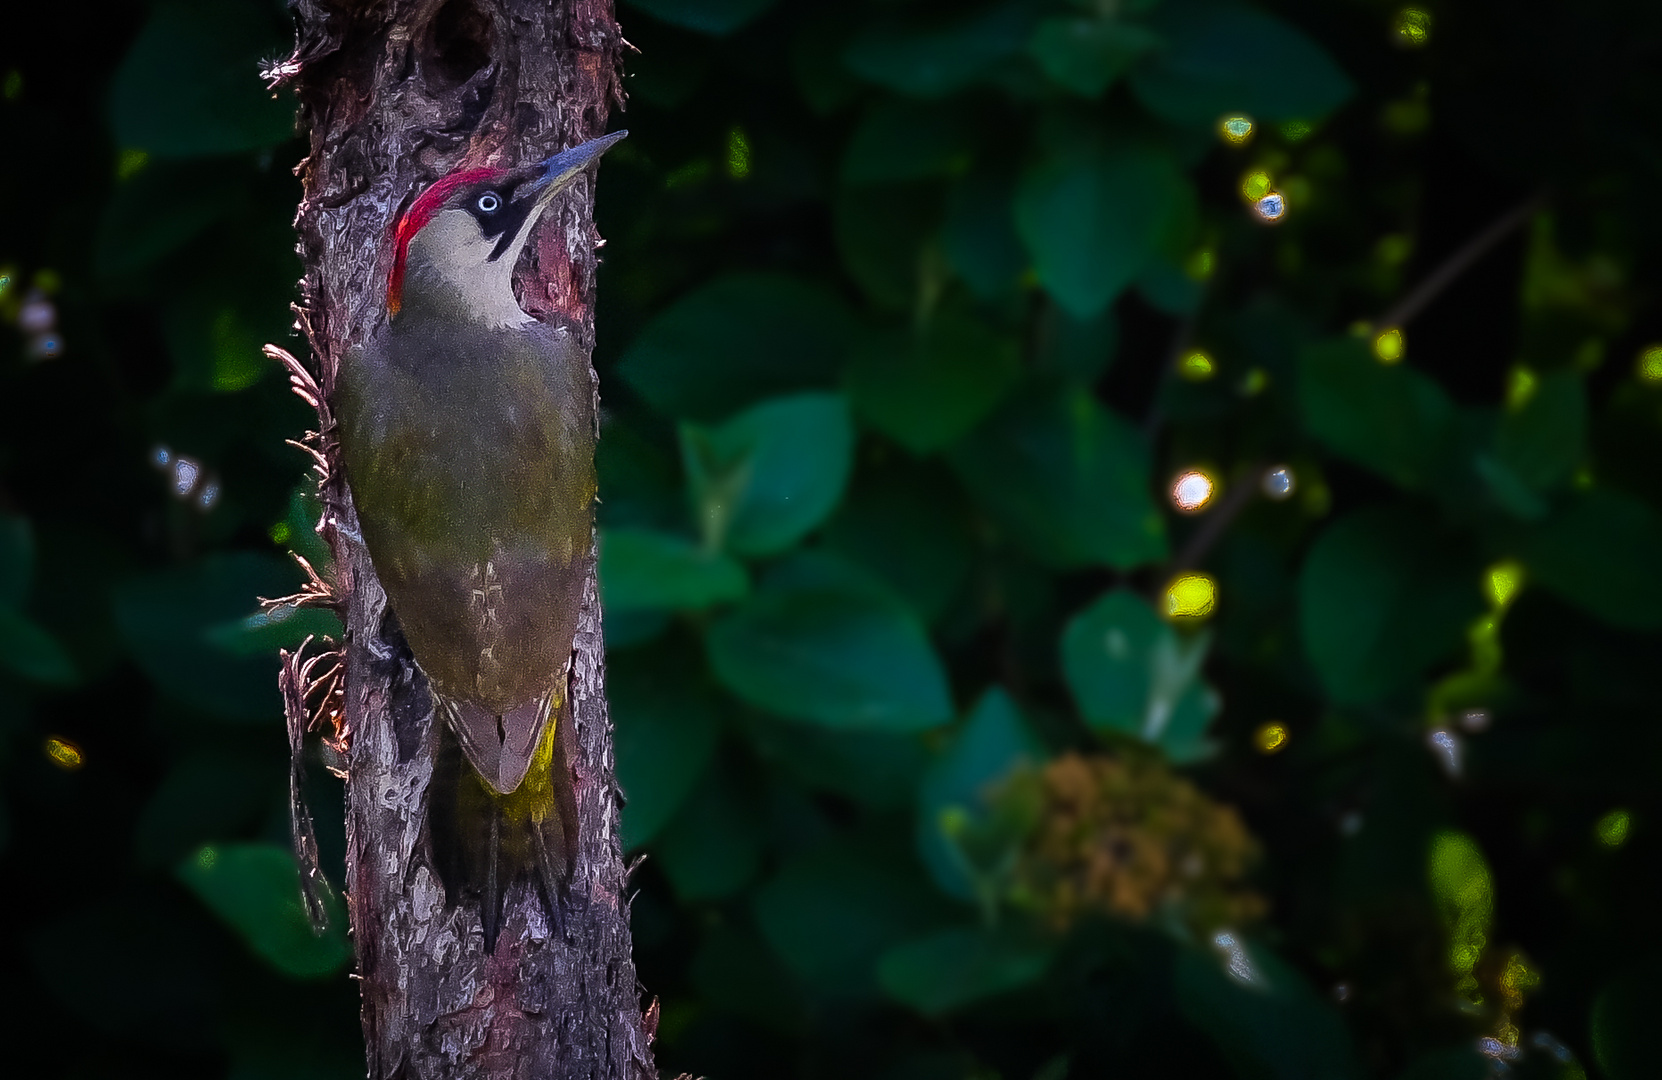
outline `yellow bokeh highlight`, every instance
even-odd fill
[[[217,850],[209,845],[204,845],[197,853],[195,860],[197,866],[202,870],[207,871],[213,869],[217,862],[218,857]]]
[[[1186,262],[1184,268],[1186,275],[1191,279],[1197,281],[1204,281],[1209,279],[1215,270],[1216,260],[1214,252],[1209,249],[1202,249],[1195,252]]]
[[[1243,376],[1239,385],[1239,392],[1245,397],[1255,397],[1268,387],[1269,375],[1263,368],[1255,366],[1247,371]]]
[[[1412,48],[1422,47],[1429,43],[1431,27],[1431,16],[1424,10],[1412,7],[1401,9],[1396,18],[1394,28],[1399,43]]]
[[[147,151],[140,149],[124,149],[118,155],[116,172],[118,180],[125,181],[144,169],[148,163],[150,155]]]
[[[1226,117],[1220,122],[1219,131],[1222,138],[1227,142],[1234,145],[1242,145],[1249,141],[1254,130],[1254,124],[1250,117],[1241,114],[1237,114]]]
[[[727,171],[732,178],[742,180],[749,175],[751,168],[751,147],[747,136],[743,129],[736,126],[729,131],[727,143]]]
[[[1604,814],[1595,825],[1594,832],[1600,843],[1609,848],[1616,848],[1622,846],[1628,838],[1631,828],[1631,815],[1626,809],[1617,809]]]
[[[1259,752],[1267,755],[1277,753],[1285,748],[1291,735],[1283,722],[1271,720],[1261,724],[1255,731],[1253,737],[1254,746]]]
[[[1209,355],[1199,350],[1191,350],[1180,357],[1177,366],[1178,374],[1187,381],[1200,382],[1211,378],[1216,372],[1216,365]]]
[[[1507,560],[1490,567],[1486,573],[1484,582],[1486,595],[1495,609],[1506,608],[1516,596],[1524,581],[1525,571],[1521,564],[1512,560]]]
[[[1405,340],[1401,330],[1393,327],[1378,333],[1373,340],[1372,347],[1375,357],[1383,364],[1394,364],[1400,361],[1405,353]]]
[[[1311,123],[1305,120],[1294,119],[1283,122],[1279,129],[1282,136],[1290,142],[1298,142],[1312,133],[1313,127]]]
[[[1163,608],[1167,617],[1173,619],[1200,619],[1211,615],[1216,605],[1217,590],[1215,580],[1207,574],[1196,572],[1186,572],[1179,575],[1170,582],[1165,591]]]
[[[1539,377],[1530,367],[1518,365],[1512,368],[1507,377],[1505,405],[1508,410],[1515,412],[1524,408],[1534,396],[1539,386]]]
[[[278,522],[271,527],[269,534],[274,543],[281,544],[287,543],[292,535],[292,527],[286,522]]]
[[[84,754],[80,747],[69,740],[57,737],[49,737],[43,744],[44,751],[49,760],[65,771],[76,771],[84,765]]]
[[[1647,346],[1640,351],[1636,364],[1636,376],[1643,381],[1653,383],[1662,383],[1662,344],[1653,344]]]
[[[1272,190],[1272,181],[1268,171],[1259,169],[1248,172],[1242,179],[1240,189],[1243,198],[1250,203],[1256,203]]]
[[[1468,834],[1446,829],[1435,836],[1428,854],[1428,879],[1436,906],[1449,932],[1447,961],[1459,992],[1474,1000],[1479,992],[1474,970],[1487,945],[1495,905],[1492,875],[1476,842]]]

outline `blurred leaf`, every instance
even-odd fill
[[[944,752],[931,763],[919,787],[915,838],[918,850],[935,883],[949,895],[966,901],[980,898],[984,868],[973,866],[945,829],[947,815],[979,816],[985,812],[985,794],[991,785],[1009,775],[1018,765],[1043,760],[1042,747],[1003,688],[994,686],[984,694]]]
[[[1564,599],[1615,626],[1644,631],[1662,627],[1662,516],[1651,506],[1620,494],[1595,488],[1572,499],[1515,541],[1531,577]]]
[[[666,22],[693,30],[719,37],[727,36],[751,22],[775,4],[777,0],[627,0],[630,6],[644,11]]]
[[[267,760],[207,748],[177,759],[137,816],[132,838],[135,857],[142,866],[160,869],[197,852],[203,843],[229,840],[274,805],[287,805],[284,764],[274,755]]]
[[[1235,963],[1236,974],[1226,968],[1226,958],[1189,949],[1179,954],[1174,985],[1181,1010],[1196,1031],[1204,1032],[1230,1060],[1240,1060],[1247,1069],[1242,1075],[1260,1075],[1285,1080],[1307,1080],[1317,1077],[1345,1080],[1359,1075],[1349,1037],[1342,1019],[1296,972],[1267,949],[1242,943],[1235,946],[1242,960]]]
[[[216,222],[245,206],[248,197],[247,170],[236,162],[156,162],[119,185],[104,208],[94,246],[94,263],[101,277],[124,278],[144,270],[186,245]]]
[[[681,537],[640,529],[607,529],[600,532],[600,577],[603,598],[608,612],[630,609],[702,609],[718,603],[740,599],[748,593],[749,583],[743,566],[728,556],[709,551]]]
[[[843,183],[857,185],[901,183],[954,175],[966,171],[977,138],[973,115],[956,106],[913,103],[884,98],[871,104],[856,127],[842,158],[840,176]]]
[[[1568,479],[1582,461],[1586,448],[1587,402],[1582,378],[1572,371],[1553,371],[1538,376],[1534,391],[1520,408],[1504,410],[1495,431],[1495,453],[1498,460],[1516,478],[1536,491],[1544,491]]]
[[[297,649],[307,636],[326,637],[339,641],[344,639],[344,629],[333,611],[315,607],[296,607],[284,604],[267,611],[258,611],[247,616],[208,627],[204,632],[207,641],[231,656],[242,657],[265,657],[275,654],[278,649]]]
[[[903,808],[912,802],[917,782],[928,759],[922,739],[915,734],[826,728],[817,725],[789,723],[770,716],[757,718],[747,727],[750,740],[770,772],[793,777],[809,788],[834,792],[857,804],[878,810]]]
[[[1148,447],[1138,432],[1081,390],[1064,389],[1019,398],[951,452],[951,461],[962,483],[1014,538],[1047,564],[1061,569],[1102,564],[1125,570],[1165,557],[1165,526],[1150,494]]]
[[[1305,650],[1327,694],[1343,704],[1376,703],[1464,645],[1466,627],[1483,611],[1479,566],[1425,514],[1407,506],[1375,506],[1328,525],[1309,550],[1298,583],[1300,624]]]
[[[1407,1069],[1397,1076],[1396,1080],[1488,1080],[1493,1074],[1491,1067],[1493,1059],[1486,1057],[1473,1045],[1466,1044],[1437,1051],[1418,1057]]]
[[[834,237],[846,271],[875,304],[894,311],[910,311],[916,306],[927,276],[945,272],[930,261],[940,257],[930,246],[940,221],[941,207],[937,185],[842,187],[834,196],[832,206]]]
[[[110,92],[111,116],[118,146],[142,149],[158,157],[194,157],[227,154],[273,146],[295,136],[295,107],[287,95],[274,95],[261,86],[259,63],[288,50],[272,7],[252,0],[169,0],[157,5],[115,75]]]
[[[939,1016],[975,1002],[1026,987],[1043,977],[1052,960],[1053,945],[1032,935],[1020,933],[1006,924],[998,927],[964,926],[950,928],[894,946],[882,955],[878,971],[882,986],[892,998],[928,1016]]]
[[[1609,1080],[1636,1080],[1651,1075],[1655,1062],[1654,1019],[1662,1010],[1662,994],[1651,967],[1627,971],[1601,988],[1593,1002],[1590,1019],[1593,1056]]]
[[[790,547],[826,519],[840,500],[851,466],[854,433],[846,401],[838,394],[805,394],[762,402],[715,427],[681,426],[682,453],[694,505],[708,546],[748,555],[776,554]]]
[[[794,1032],[799,1026],[803,1004],[801,995],[790,974],[754,928],[727,919],[707,926],[690,965],[691,981],[702,997],[714,1006],[757,1020],[773,1028]]]
[[[715,749],[723,706],[696,660],[680,642],[671,642],[644,652],[608,657],[608,697],[614,724],[617,778],[628,799],[622,813],[623,845],[629,851],[651,840],[674,816],[703,773]]]
[[[1138,292],[1144,300],[1157,310],[1173,316],[1190,316],[1197,310],[1205,294],[1204,285],[1187,274],[1183,268],[1168,258],[1154,258],[1145,266],[1135,282]]]
[[[1105,146],[1095,143],[1069,145],[1041,160],[1023,175],[1017,195],[1016,218],[1019,231],[1031,254],[1040,280],[1057,302],[1078,318],[1087,319],[1100,313],[1136,278],[1153,255],[1185,229],[1194,216],[1194,192],[1171,155],[1153,146],[1121,138]]]
[[[758,873],[761,863],[760,823],[764,819],[738,771],[718,760],[694,791],[683,802],[653,844],[653,851],[681,903],[711,901],[731,896],[748,884]]]
[[[0,608],[0,666],[32,681],[51,685],[64,686],[77,681],[77,671],[68,654],[52,635],[18,611]]]
[[[743,605],[710,625],[706,640],[711,666],[724,684],[749,702],[779,714],[840,728],[898,732],[920,730],[945,722],[952,711],[945,671],[917,617],[882,589],[826,580],[790,580],[788,574],[802,564],[801,558],[785,566],[786,578],[777,573]]]
[[[666,528],[683,520],[686,504],[680,488],[680,468],[673,440],[664,445],[647,435],[643,425],[613,414],[603,416],[603,430],[596,449],[596,467],[602,499],[598,507],[601,529],[641,526]]]
[[[941,236],[942,249],[949,263],[979,300],[994,300],[1014,293],[1027,266],[1027,255],[1015,227],[1013,209],[1015,186],[1013,177],[978,171],[960,179],[949,192]]]
[[[1149,26],[1165,40],[1165,46],[1131,74],[1131,85],[1141,103],[1170,123],[1210,127],[1227,113],[1244,112],[1260,122],[1273,123],[1296,119],[1315,120],[1338,108],[1352,93],[1351,83],[1324,49],[1301,31],[1277,17],[1246,6],[1212,3],[1208,0],[1173,1],[1156,10]]]
[[[1119,324],[1112,308],[1106,308],[1096,316],[1086,320],[1075,319],[1059,306],[1049,305],[1040,320],[1037,365],[1040,369],[1079,383],[1087,384],[1095,382],[1113,362],[1119,343]]]
[[[920,328],[872,336],[856,351],[848,371],[848,384],[855,411],[866,421],[918,455],[950,446],[986,417],[1019,376],[1018,345],[971,316],[942,311]]]
[[[756,893],[754,908],[761,931],[791,971],[819,996],[869,995],[876,991],[876,963],[888,946],[928,929],[945,915],[935,897],[887,835],[873,837],[856,834],[840,838],[790,860]]]
[[[0,514],[0,609],[21,609],[27,596],[34,565],[34,541],[32,525],[27,518],[18,515]]]
[[[210,642],[209,630],[249,613],[259,596],[276,597],[292,592],[298,582],[298,571],[275,557],[248,552],[212,554],[201,561],[137,577],[116,587],[113,598],[116,622],[128,649],[142,670],[167,693],[201,708],[237,720],[273,720],[281,714],[276,685],[276,653],[239,657]]]
[[[1300,402],[1306,430],[1340,456],[1372,470],[1409,489],[1431,487],[1439,478],[1441,452],[1452,433],[1455,409],[1443,389],[1433,380],[1407,365],[1385,366],[1370,356],[1367,343],[1358,337],[1329,340],[1306,348],[1300,359]]]
[[[1109,17],[1057,16],[1042,20],[1028,43],[1028,51],[1053,81],[1087,98],[1099,98],[1133,61],[1160,44],[1160,37],[1144,27]]]
[[[1027,35],[1031,20],[1021,4],[1008,4],[959,18],[946,25],[921,25],[879,24],[859,34],[843,53],[847,66],[860,77],[909,96],[938,99],[984,78],[997,63],[1016,54]]]
[[[863,477],[853,487],[824,533],[828,545],[873,572],[907,601],[927,621],[934,621],[945,609],[970,572],[974,546],[967,509],[950,477],[938,468],[901,463],[870,478]]]
[[[249,843],[207,847],[179,863],[175,874],[220,918],[240,934],[252,951],[281,973],[297,978],[321,978],[340,970],[351,957],[351,948],[346,938],[344,909],[337,903],[331,906],[329,932],[315,936],[302,905],[298,872],[291,851],[273,844]]]
[[[1170,760],[1182,764],[1205,755],[1211,748],[1204,740],[1205,730],[1221,705],[1217,694],[1199,677],[1211,640],[1206,632],[1183,637],[1134,593],[1121,589],[1109,592],[1068,622],[1061,643],[1063,674],[1083,717],[1094,727],[1119,732],[1162,748]]]
[[[265,343],[284,340],[292,318],[285,305],[287,291],[275,291],[267,298],[255,298],[223,285],[174,294],[164,311],[163,324],[178,386],[194,390],[233,392],[250,387],[275,366],[261,351]],[[250,312],[258,312],[261,317],[250,318]]]
[[[618,374],[660,413],[683,419],[710,420],[754,401],[791,390],[832,385],[852,332],[851,316],[842,301],[821,287],[781,275],[745,274],[724,276],[685,296],[656,315],[634,341],[621,362]]]

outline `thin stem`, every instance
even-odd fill
[[[1234,484],[1222,500],[1204,520],[1174,561],[1174,568],[1179,570],[1197,567],[1256,493],[1264,474],[1264,467],[1255,463],[1240,481]]]
[[[1375,326],[1381,330],[1404,327],[1468,269],[1545,203],[1548,193],[1541,191],[1515,206],[1454,252],[1405,296],[1376,321]]]

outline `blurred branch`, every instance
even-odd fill
[[[1375,327],[1381,330],[1405,326],[1467,270],[1546,203],[1547,193],[1544,189],[1513,207],[1458,249],[1375,322]]]
[[[1173,569],[1190,569],[1198,566],[1257,492],[1264,473],[1264,466],[1255,463],[1240,481],[1232,485],[1224,497],[1205,518],[1173,562]]]

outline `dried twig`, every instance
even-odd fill
[[[1541,207],[1546,201],[1547,193],[1542,190],[1512,208],[1459,248],[1373,324],[1381,330],[1402,328],[1484,255]]]

